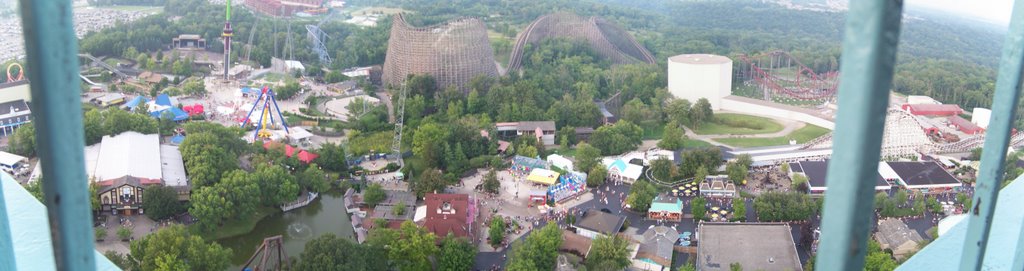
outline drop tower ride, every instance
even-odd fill
[[[224,79],[229,80],[228,76],[230,65],[231,41],[231,37],[233,36],[233,32],[230,21],[231,15],[231,0],[226,0],[226,20],[222,35],[224,42]]]

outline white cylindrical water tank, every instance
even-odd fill
[[[732,60],[725,56],[706,54],[684,54],[668,58],[667,71],[669,92],[676,98],[689,100],[692,104],[701,98],[706,98],[710,102],[712,109],[717,110],[721,107],[721,98],[731,95],[732,79]]]
[[[984,129],[987,129],[991,116],[991,110],[984,108],[977,108],[977,107],[973,109],[972,114],[971,122],[975,124]]]

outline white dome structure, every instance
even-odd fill
[[[732,81],[732,60],[725,56],[706,54],[685,54],[669,57],[667,62],[668,90],[675,98],[688,100],[694,102],[701,98],[707,98],[713,110],[719,110],[721,106],[721,98],[731,95]]]

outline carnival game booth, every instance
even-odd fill
[[[542,205],[547,203],[548,199],[548,191],[543,189],[534,189],[529,192],[529,202],[531,207],[534,205]]]
[[[523,176],[527,174],[532,172],[532,170],[537,168],[544,169],[550,169],[551,164],[546,161],[539,159],[532,158],[516,155],[512,160],[512,164],[510,168],[510,173],[515,176]]]
[[[540,168],[534,168],[527,177],[526,180],[536,184],[544,185],[549,186],[554,185],[558,181],[559,173],[551,170]]]
[[[549,187],[547,192],[550,199],[557,203],[565,201],[586,191],[586,182],[587,174],[573,171],[569,171],[569,172],[561,176],[558,183]]]
[[[681,199],[672,195],[666,194],[660,194],[654,198],[648,212],[648,218],[654,220],[681,221],[683,214],[683,207],[684,205]]]

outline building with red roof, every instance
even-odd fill
[[[963,113],[964,111],[958,105],[952,104],[902,104],[902,109],[914,115],[933,116],[955,116]]]
[[[437,236],[442,237],[446,236],[450,233],[457,237],[465,237],[473,240],[472,224],[476,214],[476,205],[467,194],[440,194],[430,193],[425,196],[426,211],[426,215],[423,227]]]
[[[285,144],[271,141],[267,141],[263,143],[265,149],[269,149],[275,147],[279,145],[284,145],[284,149],[283,149],[285,156],[290,158],[294,156],[300,161],[306,164],[309,164],[319,156],[314,153],[310,152],[306,150],[302,150],[290,145]],[[295,151],[298,150],[298,152]]]
[[[977,125],[969,121],[958,116],[953,116],[946,118],[949,122],[962,132],[966,134],[980,134],[984,132],[984,129]]]

